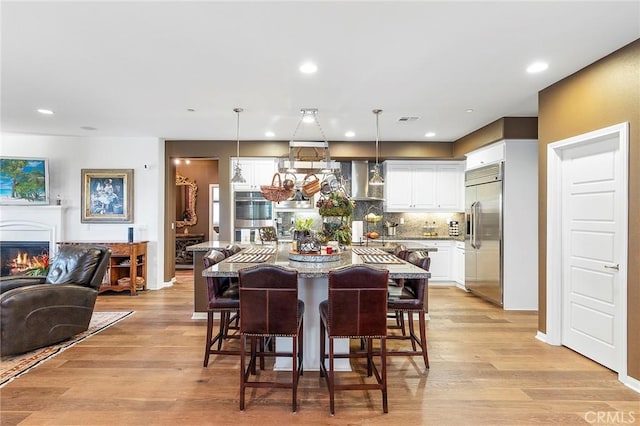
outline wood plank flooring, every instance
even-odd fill
[[[430,287],[430,318],[428,325],[430,370],[425,370],[420,358],[392,357],[388,365],[389,391],[389,414],[382,415],[380,392],[349,391],[336,394],[336,416],[329,416],[327,389],[317,372],[306,372],[300,382],[298,414],[290,411],[290,390],[248,390],[246,412],[239,412],[239,359],[231,356],[212,357],[209,368],[201,368],[204,349],[205,320],[192,320],[193,299],[191,271],[178,271],[178,281],[172,288],[144,292],[136,296],[104,293],[98,297],[97,311],[135,310],[134,315],[69,349],[0,389],[0,416],[2,425],[207,425],[349,424],[354,425],[553,425],[604,424],[614,419],[620,424],[640,424],[640,396],[617,381],[615,373],[563,347],[550,346],[535,340],[537,313],[504,311],[454,287]],[[316,314],[317,307],[307,307],[307,314]],[[289,374],[280,372],[276,376],[288,381]],[[362,373],[362,365],[355,365],[355,370]]]

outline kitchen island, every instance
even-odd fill
[[[273,253],[262,257],[263,263],[278,265],[298,270],[299,298],[305,302],[304,335],[304,369],[309,370],[318,370],[320,361],[319,352],[319,330],[320,326],[318,309],[319,303],[328,298],[328,275],[330,270],[344,266],[358,264],[368,264],[374,267],[389,270],[389,278],[421,279],[429,279],[430,273],[416,266],[396,258],[395,263],[367,263],[365,255],[357,254],[358,248],[345,250],[338,256],[338,260],[327,262],[304,262],[289,260],[291,244],[278,244],[272,246]],[[232,262],[234,258],[239,259],[236,255],[202,271],[203,277],[237,277],[239,270],[261,263]],[[291,368],[290,359],[278,359],[274,368],[285,370]],[[341,339],[341,342],[336,342],[336,351],[347,352],[349,347],[348,339]],[[246,246],[240,254],[247,252],[260,251],[271,246],[265,245]],[[343,359],[341,363],[336,363],[336,369],[349,370],[349,359]],[[291,344],[289,338],[277,338],[276,345],[286,346]],[[368,256],[368,261],[372,262],[372,257]]]
[[[204,268],[203,259],[204,255],[211,249],[222,249],[232,244],[237,244],[244,248],[248,248],[252,245],[237,242],[221,241],[207,241],[202,243],[197,244],[186,247],[187,251],[193,252],[194,288],[194,313],[193,318],[206,318],[207,304],[206,283],[202,273]],[[291,246],[291,242],[279,242],[278,248],[284,250],[287,256],[280,254],[278,259],[274,259],[275,262],[280,262],[286,266],[289,262],[288,257],[288,250]],[[370,246],[392,253],[397,245],[403,243],[400,239],[395,242],[376,243]],[[410,251],[420,250],[418,251],[432,252],[437,251],[437,248],[427,246],[419,243],[412,242],[407,246]],[[340,265],[328,265],[334,268]],[[354,246],[354,248],[366,246],[361,246]],[[234,274],[237,276],[237,269]],[[328,270],[323,273],[328,273]],[[258,244],[255,246],[262,246]]]

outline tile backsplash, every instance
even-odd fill
[[[363,220],[364,216],[370,211],[383,214],[383,221],[377,224],[365,224],[365,232],[368,225],[370,231],[377,226],[377,231],[386,236],[383,222],[387,221],[400,224],[396,228],[396,237],[403,238],[422,237],[424,232],[423,227],[427,225],[435,226],[435,232],[440,236],[445,237],[449,237],[449,221],[457,221],[459,226],[459,236],[463,238],[465,230],[465,217],[463,212],[414,213],[399,213],[383,212],[383,201],[357,201],[355,210],[353,220]],[[403,218],[404,224],[401,224]]]

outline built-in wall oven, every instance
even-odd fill
[[[274,222],[274,211],[273,202],[266,200],[261,192],[257,191],[236,191],[234,194],[234,237],[235,241],[255,241],[255,230],[260,227],[265,226],[273,226]]]

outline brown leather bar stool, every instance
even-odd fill
[[[240,411],[245,409],[245,391],[247,387],[258,388],[281,388],[292,389],[292,411],[297,412],[297,390],[299,377],[303,371],[303,325],[304,303],[298,299],[298,272],[278,265],[263,264],[239,270],[240,308],[240,335],[241,339],[240,350],[241,359],[240,380]],[[249,380],[251,374],[255,373],[256,356],[284,357],[288,356],[292,358],[292,378],[290,383],[267,381]],[[280,351],[276,345],[275,351],[264,352],[264,338],[292,337],[292,349],[289,353]],[[250,365],[246,366],[246,355],[247,337],[251,340]],[[260,351],[256,350],[259,342]]]
[[[388,318],[395,319],[395,325],[390,325],[388,329],[396,329],[401,330],[402,334],[406,336],[406,331],[404,321],[404,317],[401,311],[394,312],[393,310],[388,313]],[[389,293],[396,293],[400,291],[399,287],[403,287],[404,283],[404,278],[397,279],[389,279]],[[394,255],[402,260],[406,260],[409,254],[409,252],[404,244],[398,244],[394,250]]]
[[[383,412],[388,413],[386,360],[387,310],[387,291],[388,271],[365,265],[351,265],[329,271],[328,299],[320,303],[320,376],[326,378],[330,399],[330,413],[335,414],[335,390],[380,390],[382,394]],[[375,375],[376,383],[361,383],[357,384],[337,383],[334,368],[334,358],[356,358],[364,356],[367,360],[367,376]],[[366,340],[367,351],[344,354],[334,354],[334,338],[359,338]],[[379,352],[381,367],[379,371],[374,362],[373,339],[380,339]],[[329,344],[328,355],[326,351],[326,341],[327,335]],[[324,363],[328,358],[328,367]]]
[[[203,367],[207,367],[209,362],[209,358],[211,354],[227,355],[240,355],[240,350],[226,350],[222,349],[223,340],[231,338],[239,338],[239,334],[230,334],[231,329],[238,328],[231,324],[238,319],[240,306],[239,301],[239,293],[237,282],[232,282],[229,278],[223,277],[206,277],[208,302],[207,309],[207,328],[205,352],[204,356]],[[207,268],[220,262],[226,257],[224,252],[216,250],[211,250],[203,257],[204,267]],[[219,330],[217,334],[213,337],[214,316],[215,312],[220,314]]]
[[[426,368],[429,368],[429,364],[427,348],[425,312],[425,295],[427,291],[428,280],[424,278],[421,279],[405,279],[403,288],[399,296],[393,297],[389,297],[388,308],[390,311],[399,312],[403,319],[406,312],[408,317],[409,335],[405,333],[403,324],[402,335],[389,335],[387,339],[411,340],[412,351],[391,350],[387,351],[387,355],[392,356],[402,355],[403,356],[409,356],[422,355]],[[420,267],[425,270],[429,270],[431,258],[421,252],[412,252],[407,259],[408,262]],[[419,336],[416,335],[413,318],[414,318],[414,313],[418,313],[419,329]]]

